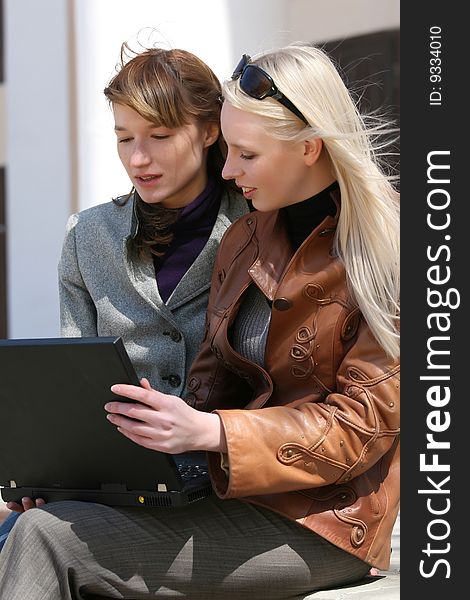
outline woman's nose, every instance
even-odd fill
[[[133,150],[130,158],[132,166],[136,167],[143,166],[150,164],[151,160],[150,154],[141,146],[136,146]]]
[[[222,177],[227,180],[234,179],[240,176],[243,170],[234,164],[233,160],[227,158],[225,162],[224,166],[222,170]]]

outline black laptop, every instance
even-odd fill
[[[120,383],[140,384],[120,337],[92,337],[86,338],[0,339],[0,493],[4,501],[20,501],[22,497],[43,498],[48,502],[73,499],[120,506],[170,507],[183,505],[206,497],[212,493],[204,453],[187,453],[183,455],[172,455],[143,448],[127,439],[106,419],[105,402],[119,398],[110,391],[111,384]]]

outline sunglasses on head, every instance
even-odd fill
[[[258,100],[262,100],[268,97],[274,98],[299,118],[307,125],[309,124],[306,118],[296,107],[277,87],[270,75],[258,66],[251,63],[251,56],[244,54],[235,69],[231,77],[232,81],[239,79],[239,83],[241,90],[251,97]]]

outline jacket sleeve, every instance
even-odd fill
[[[58,275],[60,310],[60,316],[61,336],[66,337],[83,337],[88,336],[92,337],[97,335],[97,319],[95,306],[81,275],[77,251],[76,236],[76,227],[79,216],[75,214],[70,217],[67,223],[58,270]]]
[[[219,455],[209,454],[210,469],[215,490],[221,498],[232,498],[305,489],[348,481],[367,470],[389,450],[399,433],[399,365],[388,359],[362,319],[356,342],[344,357],[338,370],[336,390],[320,401],[312,396],[297,400],[294,406],[277,406],[251,410],[216,410],[222,421],[228,445],[229,473],[221,467]]]

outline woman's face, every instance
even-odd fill
[[[202,125],[190,124],[174,129],[161,126],[157,127],[128,106],[117,104],[113,106],[118,153],[121,161],[133,185],[144,202],[151,204],[159,203],[168,208],[177,208],[186,206],[203,191],[207,183],[207,149],[217,139],[219,130],[216,124]]]
[[[310,174],[304,158],[304,143],[293,143],[276,139],[265,132],[262,117],[236,108],[226,101],[222,106],[221,124],[223,136],[228,146],[228,153],[222,174],[225,179],[234,179],[237,186],[241,187],[245,197],[252,201],[254,207],[262,212],[281,208],[301,201],[312,195]]]

